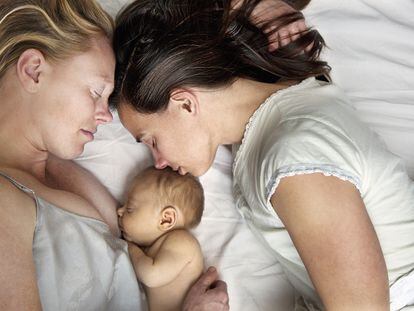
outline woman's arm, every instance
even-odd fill
[[[72,161],[59,159],[50,155],[46,167],[46,177],[48,184],[54,188],[74,193],[85,199],[98,210],[103,219],[109,226],[113,234],[119,237],[120,233],[118,226],[118,218],[116,212],[118,205],[118,203],[104,186],[100,183],[98,179],[89,172]]]
[[[388,276],[385,262],[377,236],[360,195],[357,189],[349,182],[343,181],[335,177],[328,177],[321,174],[310,174],[283,178],[271,199],[271,203],[278,215],[285,225],[305,265],[315,287],[327,310],[371,310],[376,311],[389,310],[389,293]]]
[[[4,179],[0,177],[0,285],[0,310],[41,310],[41,305],[37,285],[35,269],[32,252],[32,246],[36,215],[36,209],[34,200]]]

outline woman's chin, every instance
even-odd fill
[[[84,151],[86,143],[84,143],[77,146],[67,154],[67,159],[74,159],[82,155]]]
[[[74,151],[70,152],[64,156],[64,159],[68,160],[72,160],[77,158],[83,154],[84,150],[84,144],[82,147],[77,149],[78,150],[72,150]]]
[[[201,166],[198,167],[188,171],[191,174],[196,177],[199,177],[207,173],[207,172],[212,166],[214,161],[215,155],[214,153],[214,155],[205,165]]]
[[[209,170],[210,166],[208,167],[201,167],[187,172],[190,173],[192,175],[196,177],[199,177],[203,175]]]
[[[64,160],[71,160],[75,159],[80,156],[83,153],[84,149],[82,145],[82,148],[72,149],[74,150],[66,150],[64,151],[60,150],[55,152],[53,151],[49,151],[50,154],[52,154],[58,158]]]

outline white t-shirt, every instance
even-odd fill
[[[247,125],[242,144],[232,146],[235,157],[233,169],[234,179],[234,189],[237,205],[244,217],[263,242],[271,248],[283,267],[292,284],[306,297],[320,303],[306,270],[284,226],[271,205],[270,200],[282,178],[299,174],[321,173],[351,182],[359,191],[378,236],[385,259],[391,284],[399,277],[408,273],[414,268],[414,182],[408,177],[400,159],[388,152],[376,134],[358,119],[343,93],[336,86],[309,78],[296,85],[280,91],[269,97],[255,112]]]

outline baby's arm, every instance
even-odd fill
[[[129,243],[129,252],[138,280],[148,287],[159,287],[167,284],[174,280],[179,274],[192,260],[200,250],[198,242],[191,234],[184,230],[176,230],[169,233],[167,237],[156,254],[153,258],[148,256],[137,246],[135,244]]]

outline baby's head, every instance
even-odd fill
[[[190,229],[199,224],[204,208],[204,196],[202,186],[196,178],[188,174],[183,176],[168,168],[161,170],[150,167],[137,175],[134,180],[129,191],[127,201],[123,206],[118,209],[119,225],[125,239],[142,246],[148,246],[154,243],[159,237],[168,232],[175,229]]]

